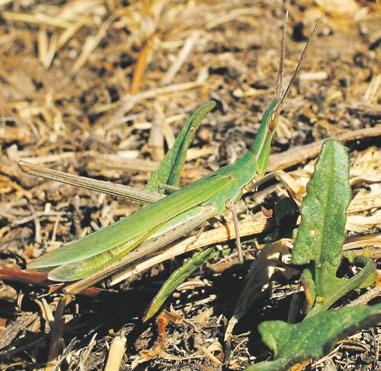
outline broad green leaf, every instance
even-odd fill
[[[292,254],[292,263],[300,265],[310,264],[304,275],[307,286],[307,294],[310,298],[312,307],[309,315],[314,315],[321,311],[328,309],[333,303],[350,291],[359,287],[364,280],[375,274],[374,266],[370,259],[361,263],[364,267],[360,273],[350,279],[337,277],[337,271],[342,259],[342,247],[345,235],[346,211],[351,199],[351,191],[349,181],[349,159],[345,147],[340,143],[334,140],[327,140],[324,144],[313,175],[307,186],[307,194],[303,201],[301,208],[301,222]]]
[[[275,360],[262,362],[258,363],[247,368],[246,371],[277,371],[286,370],[296,363],[306,360],[319,358],[328,353],[337,341],[356,332],[359,329],[372,326],[381,320],[381,303],[373,306],[361,305],[343,308],[338,310],[319,313],[315,316],[307,318],[301,322],[296,324],[291,324],[281,321],[272,321],[264,322],[259,325],[259,331],[265,344],[274,352]]]
[[[167,298],[176,290],[178,286],[186,280],[198,267],[208,260],[217,257],[219,253],[218,249],[215,247],[211,247],[196,254],[183,264],[180,268],[173,272],[163,285],[152,301],[144,317],[144,321],[146,321],[155,315]]]
[[[178,135],[172,148],[167,153],[156,170],[152,174],[145,188],[152,191],[163,193],[162,184],[167,185],[178,186],[180,178],[180,173],[186,159],[186,153],[195,134],[202,121],[209,112],[214,108],[216,104],[213,100],[198,107],[185,124],[179,135]]]

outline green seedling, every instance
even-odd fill
[[[334,303],[350,291],[374,284],[376,276],[376,269],[372,260],[365,257],[356,257],[350,261],[363,268],[351,278],[337,276],[338,270],[343,258],[342,248],[345,234],[346,213],[351,197],[349,178],[349,161],[348,154],[344,146],[335,140],[329,139],[324,144],[312,177],[307,186],[307,194],[302,202],[301,211],[302,218],[292,253],[292,263],[306,267],[303,274],[303,279],[306,297],[306,317],[301,322],[292,324],[281,321],[272,321],[264,322],[259,325],[259,330],[265,343],[274,353],[274,360],[261,362],[248,368],[248,370],[287,370],[295,363],[324,356],[340,338],[351,334],[358,329],[376,324],[381,318],[381,304],[371,306],[359,305],[331,311],[327,311]]]
[[[376,276],[375,266],[371,259],[364,257],[351,257],[352,263],[363,268],[351,278],[338,277],[338,270],[343,258],[342,249],[345,235],[346,212],[351,199],[351,190],[349,182],[349,160],[347,150],[340,142],[330,139],[324,143],[313,175],[307,186],[307,194],[303,201],[301,208],[302,221],[298,231],[292,255],[292,264],[307,266],[303,273],[303,281],[307,300],[306,305],[307,315],[312,316],[328,309],[338,300],[350,291],[364,285],[368,286],[374,283]]]
[[[259,331],[265,344],[274,352],[274,361],[263,361],[248,367],[245,371],[283,371],[290,370],[296,363],[305,361],[309,359],[316,359],[323,356],[329,352],[338,340],[342,339],[352,334],[361,329],[376,325],[381,319],[381,304],[370,306],[361,304],[351,307],[346,307],[333,311],[326,311],[305,319],[301,322],[296,324],[291,324],[281,321],[268,321],[264,322],[259,325]],[[298,365],[295,369],[302,369],[302,365]]]

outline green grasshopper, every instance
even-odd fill
[[[277,127],[280,112],[291,87],[295,81],[312,37],[316,30],[316,25],[304,49],[289,83],[282,93],[283,62],[285,45],[285,31],[283,35],[281,59],[277,82],[277,93],[262,117],[258,133],[250,149],[233,164],[222,168],[180,189],[173,191],[168,195],[158,194],[160,175],[163,167],[154,173],[148,186],[149,190],[139,191],[120,185],[110,186],[111,183],[92,180],[41,168],[21,161],[19,166],[28,173],[71,184],[77,185],[115,195],[151,203],[135,213],[93,233],[81,239],[69,243],[57,250],[47,253],[33,261],[27,268],[42,271],[48,271],[49,279],[62,282],[79,281],[66,287],[71,293],[75,293],[118,271],[126,265],[169,244],[202,225],[211,218],[220,216],[229,209],[234,211],[234,205],[242,196],[247,187],[255,188],[268,177],[265,173],[271,149],[271,142]],[[165,177],[167,185],[174,184],[179,176],[182,159],[177,166],[169,166],[170,170]],[[213,101],[199,107],[192,117],[198,122],[215,106]],[[235,222],[237,244],[240,248],[238,223]],[[162,162],[174,160],[170,150]],[[177,153],[183,154],[184,150],[177,147]],[[187,133],[184,138],[189,139],[193,133]],[[184,143],[185,147],[190,143]]]

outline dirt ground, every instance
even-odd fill
[[[104,369],[112,340],[119,336],[127,341],[121,369],[189,369],[198,370],[227,369],[240,370],[255,362],[271,358],[271,353],[261,342],[257,329],[258,323],[270,319],[286,320],[291,296],[300,290],[297,272],[290,276],[280,270],[270,289],[258,299],[234,329],[229,359],[223,362],[227,352],[224,335],[247,272],[259,246],[291,237],[297,222],[295,213],[284,216],[282,221],[275,221],[276,208],[289,199],[283,188],[274,182],[246,195],[238,208],[240,221],[254,221],[257,230],[244,239],[246,262],[239,265],[235,251],[226,259],[216,259],[195,272],[167,301],[159,321],[142,322],[144,311],[164,281],[191,254],[186,254],[156,265],[110,288],[103,284],[95,296],[78,295],[64,308],[63,323],[54,322],[54,315],[62,293],[50,293],[45,281],[14,273],[45,252],[113,222],[138,209],[139,205],[94,192],[26,175],[16,165],[21,159],[58,170],[142,188],[190,113],[201,103],[213,99],[218,105],[206,118],[191,147],[181,182],[186,184],[236,160],[248,147],[255,137],[261,115],[274,96],[280,50],[284,12],[281,1],[196,1],[58,0],[54,1],[4,0],[0,2],[1,159],[0,164],[0,315],[0,369],[24,370],[43,368],[48,357],[65,370]],[[310,145],[328,137],[338,137],[346,143],[351,157],[351,181],[354,199],[348,211],[347,239],[361,236],[374,242],[355,247],[360,254],[366,246],[377,263],[379,257],[381,218],[381,9],[378,1],[346,1],[344,7],[339,1],[317,0],[296,0],[287,5],[289,13],[285,67],[287,78],[293,72],[309,34],[320,17],[325,12],[298,79],[285,106],[275,139],[269,169],[282,169],[288,172],[292,187],[299,198],[303,197],[317,151]],[[373,370],[381,367],[379,356],[381,328],[375,326],[340,342],[326,358],[303,365],[306,370],[356,369]],[[362,293],[351,293],[339,304],[344,306]],[[222,241],[221,245],[234,245],[234,241]],[[168,327],[160,326],[169,319]]]

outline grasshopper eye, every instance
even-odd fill
[[[274,130],[276,127],[276,121],[278,117],[279,116],[277,112],[276,111],[272,113],[270,118],[269,127],[270,130]]]

